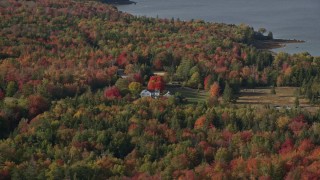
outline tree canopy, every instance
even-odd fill
[[[306,97],[314,104],[319,103],[320,93],[320,59],[307,53],[292,54],[282,53],[273,54],[269,51],[257,49],[252,46],[256,36],[254,29],[246,25],[231,25],[205,22],[201,20],[183,21],[176,19],[169,19],[138,17],[118,11],[115,7],[98,2],[81,0],[35,0],[29,1],[5,0],[0,3],[0,179],[196,179],[315,179],[320,176],[320,147],[320,111],[310,113],[299,108],[279,111],[267,105],[259,108],[232,104],[241,88],[264,86],[291,86],[298,87],[299,94],[295,100],[298,106],[300,97]],[[186,86],[183,88],[204,89],[210,93],[209,102],[189,103],[183,100],[184,93],[179,92],[174,96],[153,98],[138,98],[137,94],[143,88],[162,91],[166,88],[165,82],[174,86]],[[156,70],[166,71],[163,77],[153,75]],[[229,103],[219,103],[219,97]]]

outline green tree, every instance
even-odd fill
[[[139,93],[142,89],[142,84],[138,82],[131,82],[129,85],[129,89],[131,93],[135,96],[139,94]]]
[[[273,39],[273,33],[270,31],[269,30],[268,37],[269,39]]]
[[[7,86],[6,89],[6,96],[10,97],[15,96],[13,95],[17,92],[18,88],[17,84],[13,81],[10,81]]]
[[[298,108],[300,103],[299,102],[299,97],[297,95],[295,98],[294,105],[295,103],[295,108]]]
[[[215,156],[215,161],[226,162],[228,162],[230,159],[231,158],[230,154],[226,148],[219,148],[216,153]]]
[[[266,33],[267,30],[264,28],[260,28],[259,27],[258,32],[262,34]]]
[[[190,69],[191,69],[193,64],[191,60],[187,59],[183,59],[181,63],[180,64],[177,69],[176,74],[177,75],[179,79],[186,80],[187,80],[187,79],[189,75]]]
[[[193,73],[189,81],[188,82],[188,86],[195,88],[197,88],[199,83],[200,83],[200,76],[199,72],[194,72],[196,73]]]
[[[233,91],[229,84],[227,83],[224,89],[223,93],[223,97],[222,97],[224,102],[226,103],[233,102],[237,99],[235,97]]]
[[[272,86],[271,90],[271,94],[276,94],[275,86]]]
[[[129,83],[127,79],[120,78],[116,81],[115,86],[121,91],[128,89],[128,87]]]

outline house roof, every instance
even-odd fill
[[[153,72],[154,75],[159,76],[165,76],[166,74],[166,72],[164,71],[160,71],[156,72]]]
[[[144,95],[151,96],[152,93],[150,91],[146,90],[142,90],[140,94],[141,96]]]
[[[151,92],[145,89],[140,92],[142,93],[151,93]]]

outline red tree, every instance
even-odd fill
[[[2,100],[5,96],[4,92],[0,89],[0,100]]]
[[[162,59],[156,59],[153,64],[156,70],[162,70],[163,68],[163,64],[161,60]]]
[[[118,65],[120,66],[124,66],[128,64],[127,55],[127,53],[125,52],[123,52],[118,56],[117,61]]]
[[[149,80],[147,88],[149,90],[155,90],[155,80],[152,76]]]
[[[287,139],[281,146],[281,149],[279,151],[280,154],[285,154],[293,150],[294,144],[292,140],[291,139]]]
[[[29,116],[32,118],[45,111],[49,109],[49,104],[47,100],[43,97],[39,95],[32,95],[28,97],[28,104]]]
[[[134,81],[137,82],[143,83],[143,79],[140,73],[135,73],[133,76]]]
[[[160,76],[152,76],[149,81],[148,84],[148,85],[147,89],[150,90],[155,91],[153,90],[158,90],[163,91],[164,89],[164,85],[165,85],[162,77]]]
[[[114,86],[107,88],[104,93],[104,96],[108,99],[110,100],[117,99],[121,98],[121,96],[120,92],[118,88]]]

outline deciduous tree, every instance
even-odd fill
[[[138,82],[131,82],[129,85],[129,89],[131,93],[135,96],[142,90],[142,84]]]
[[[219,82],[215,82],[213,83],[215,84],[211,85],[210,90],[210,97],[219,97],[220,87],[218,83]]]
[[[39,114],[49,109],[49,105],[50,107],[48,100],[43,97],[39,95],[32,95],[28,97],[28,107],[29,115],[31,118],[34,117]]]
[[[153,90],[151,91],[158,90],[163,91],[164,89],[164,81],[162,77],[160,76],[151,76],[149,81],[148,84],[148,90]]]
[[[118,88],[114,86],[107,88],[104,92],[105,99],[106,98],[110,100],[118,99],[122,97],[121,96],[120,92]]]

